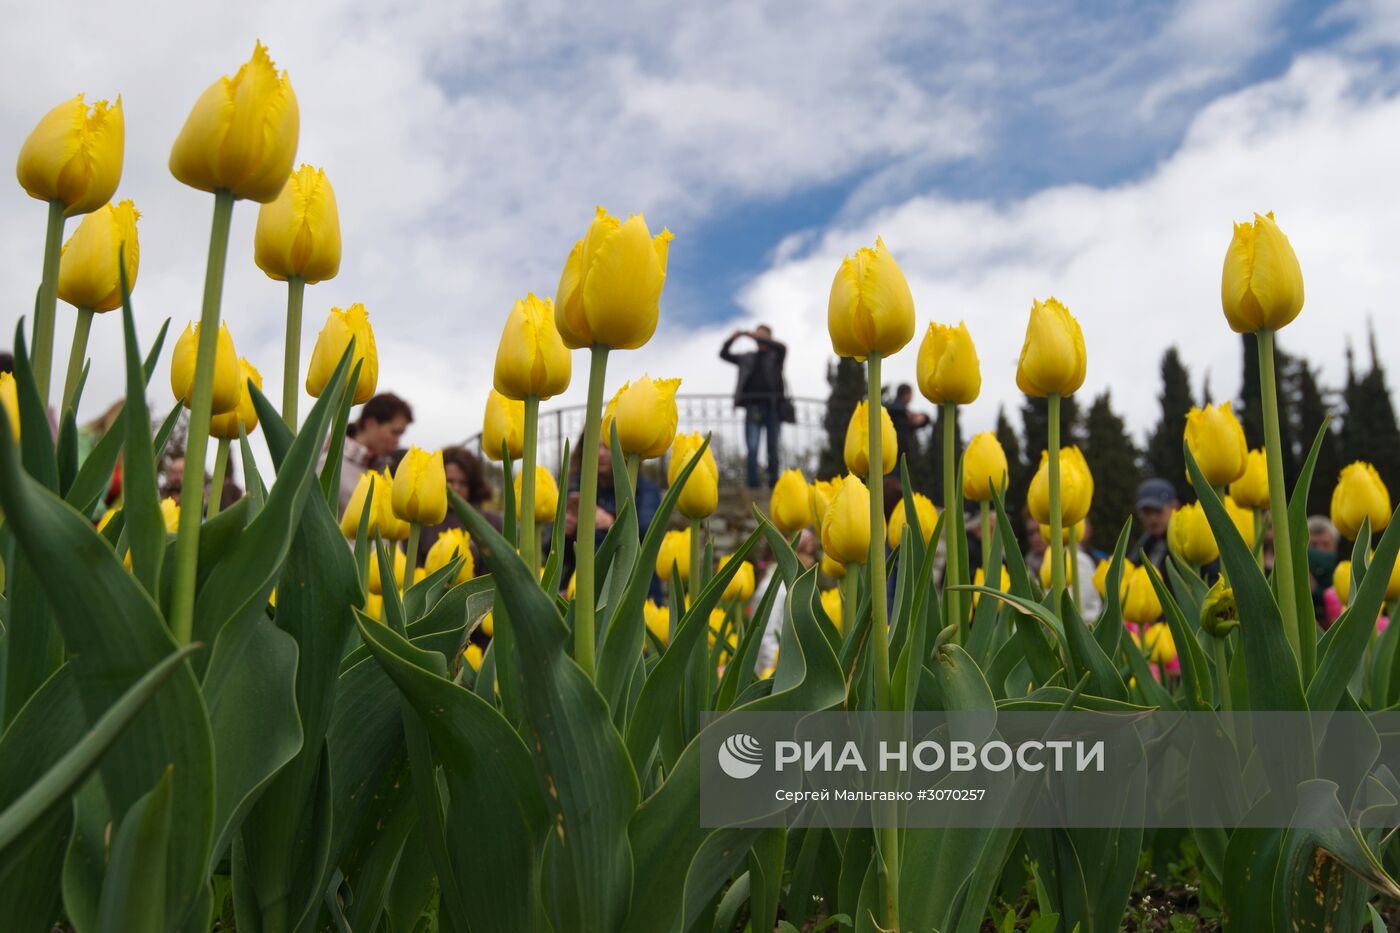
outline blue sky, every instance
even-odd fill
[[[1328,5],[1270,0],[1085,3],[897,0],[880,4],[760,1],[696,4],[517,2],[252,2],[192,10],[136,1],[117,19],[96,1],[34,8],[31,22],[0,37],[11,80],[0,84],[0,132],[14,150],[43,111],[81,89],[95,98],[122,93],[127,115],[127,164],[120,193],[143,210],[137,325],[147,337],[168,316],[180,326],[198,312],[209,197],[179,186],[164,169],[170,143],[202,88],[246,60],[257,37],[291,76],[303,115],[299,159],[325,168],[338,194],[346,249],[340,277],[309,289],[303,343],[307,355],[328,307],[365,302],[378,333],[382,385],[411,399],[419,415],[410,440],[432,446],[476,432],[501,322],[515,296],[554,293],[563,259],[599,204],[675,232],[660,327],[643,353],[614,355],[608,390],[643,371],[684,378],[683,392],[727,391],[733,371],[714,362],[715,345],[732,328],[767,320],[791,343],[789,381],[798,394],[824,395],[826,295],[840,258],[882,235],[910,278],[921,322],[966,320],[983,357],[984,397],[965,416],[970,429],[990,428],[998,404],[1016,404],[1013,369],[1031,299],[1056,294],[1082,319],[1090,349],[1088,393],[1108,390],[1139,433],[1154,420],[1156,359],[1169,343],[1221,394],[1238,384],[1238,346],[1218,311],[1219,268],[1233,222],[1273,208],[1304,263],[1309,305],[1281,342],[1307,348],[1331,383],[1341,380],[1347,336],[1362,336],[1368,316],[1393,314],[1400,215],[1390,207],[1400,152],[1400,14],[1393,0],[1348,0]],[[284,292],[250,262],[255,204],[236,209],[224,311],[240,350],[262,369],[269,394],[279,395]],[[43,209],[14,185],[0,187],[0,329],[30,305],[39,265]],[[87,402],[95,416],[121,389],[118,361],[95,357]],[[912,377],[916,345],[886,365],[891,381]],[[1382,353],[1400,359],[1400,337],[1382,328]],[[64,54],[55,56],[35,35],[64,35]],[[58,358],[66,354],[67,318],[60,314]],[[559,403],[580,400],[582,378]],[[116,322],[97,321],[98,343]],[[157,379],[152,405],[166,403]]]

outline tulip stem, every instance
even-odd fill
[[[305,280],[300,276],[292,276],[287,279],[288,288],[286,326],[284,345],[284,363],[282,409],[283,418],[289,428],[295,433],[298,419],[298,404],[300,385],[299,365]]]
[[[230,448],[230,439],[220,438],[217,443],[215,460],[209,494],[207,517],[211,520],[221,511],[222,491],[225,481]]]
[[[608,346],[594,345],[590,352],[590,369],[581,466],[580,488],[575,547],[576,586],[575,607],[575,660],[591,680],[595,670],[595,621],[594,560],[599,438]]]
[[[946,624],[957,625],[957,642],[964,642],[964,624],[960,609],[960,592],[954,588],[960,584],[959,551],[952,515],[948,510],[956,508],[956,452],[955,448],[957,408],[956,403],[944,402],[943,407],[942,453],[943,457],[943,488],[945,544],[945,563],[944,586],[947,608]]]
[[[524,399],[524,428],[521,475],[521,492],[517,506],[519,510],[518,533],[518,546],[532,574],[538,575],[538,553],[536,543],[534,505],[536,481],[536,451],[539,398],[534,395]]]
[[[197,348],[181,493],[181,509],[175,553],[171,603],[171,627],[177,645],[188,645],[192,633],[196,575],[201,516],[203,512],[203,482],[212,404],[222,290],[234,197],[230,191],[216,191]]]
[[[843,638],[853,631],[856,620],[856,615],[859,595],[858,591],[857,564],[846,564],[846,573],[837,583],[841,593],[841,617],[840,622]]]
[[[92,309],[78,309],[63,393],[60,416],[71,407],[86,360],[86,353],[91,327],[95,315]]]
[[[1048,442],[1047,457],[1048,471],[1050,527],[1051,532],[1050,553],[1052,572],[1052,608],[1058,615],[1065,586],[1065,577],[1062,515],[1061,510],[1060,429],[1061,395],[1053,392],[1047,398],[1048,422]]]
[[[1311,618],[1300,619],[1297,611],[1290,529],[1288,525],[1287,494],[1283,469],[1282,450],[1274,359],[1274,334],[1265,328],[1257,333],[1257,339],[1271,515],[1274,529],[1274,565],[1275,589],[1283,619],[1285,635],[1299,662],[1304,685],[1311,680],[1315,647],[1314,622]]]
[[[60,198],[49,201],[41,281],[37,303],[33,334],[32,367],[41,401],[46,409],[48,405],[55,325],[58,278],[65,218],[65,204]]]
[[[625,464],[626,470],[626,479],[629,484],[634,495],[635,495],[641,466],[641,461],[640,454],[634,453],[626,454]],[[644,527],[641,532],[644,534],[646,530]]]
[[[1077,537],[1076,526],[1072,526],[1066,529],[1068,537],[1067,556],[1069,563],[1070,586],[1073,603],[1077,609],[1081,607],[1080,596],[1080,581],[1078,551],[1079,543]]]
[[[701,543],[702,527],[700,519],[692,519],[690,525],[689,576],[686,588],[687,596],[685,609],[696,602],[701,587]]]
[[[1251,551],[1254,556],[1258,566],[1263,570],[1263,558],[1262,547],[1265,534],[1263,509],[1255,508],[1253,512],[1255,533],[1254,539],[1251,543]]]
[[[991,548],[990,502],[984,499],[980,502],[981,560],[985,585],[999,587],[999,576],[994,580],[992,573],[992,569],[989,564]]]
[[[422,525],[417,522],[411,522],[407,544],[407,550],[404,576],[402,581],[400,581],[401,593],[405,593],[414,580],[418,564],[418,554]]]
[[[1225,712],[1230,712],[1232,708],[1230,693],[1227,652],[1224,637],[1214,637],[1213,641],[1219,688],[1220,709]]]

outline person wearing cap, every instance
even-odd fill
[[[1167,531],[1171,516],[1180,504],[1176,491],[1168,479],[1153,477],[1142,482],[1137,489],[1135,505],[1137,515],[1143,527],[1143,533],[1129,553],[1128,558],[1140,566],[1145,561],[1150,561],[1162,575],[1164,580],[1171,580],[1167,570],[1168,553]]]

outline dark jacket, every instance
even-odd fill
[[[737,335],[726,340],[718,353],[722,359],[739,367],[733,404],[737,407],[747,407],[753,404],[769,404],[786,396],[783,378],[783,368],[786,352],[785,345],[774,340],[759,341],[759,350],[734,354],[730,348]]]

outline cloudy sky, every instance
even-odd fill
[[[755,1],[693,4],[246,2],[235,4],[37,4],[0,36],[8,80],[0,83],[0,134],[12,154],[45,110],[75,93],[122,97],[127,119],[126,169],[119,193],[141,209],[142,266],[134,300],[144,341],[169,316],[178,328],[198,315],[212,198],[176,183],[165,168],[170,145],[199,92],[247,59],[257,38],[290,74],[302,112],[299,160],[325,167],[338,195],[346,253],[338,279],[308,288],[304,357],[329,307],[359,301],[369,307],[381,358],[380,387],[408,397],[419,417],[408,439],[428,447],[477,432],[500,325],[516,295],[554,293],[562,261],[599,204],[675,232],[660,328],[645,352],[613,355],[608,390],[640,371],[684,378],[683,392],[728,392],[734,373],[713,356],[728,331],[766,321],[790,346],[788,376],[794,394],[825,397],[826,299],[840,257],[882,235],[910,278],[921,322],[966,320],[983,359],[984,397],[965,416],[971,430],[990,428],[998,403],[1015,403],[1014,368],[1032,298],[1056,295],[1081,319],[1090,352],[1086,393],[1107,388],[1139,434],[1155,419],[1158,357],[1175,342],[1198,380],[1208,373],[1218,398],[1239,386],[1239,346],[1219,312],[1219,274],[1232,223],[1272,209],[1302,259],[1308,304],[1280,343],[1310,355],[1333,385],[1344,377],[1347,340],[1363,344],[1367,319],[1377,322],[1382,353],[1400,363],[1400,255],[1400,5],[1393,0],[1348,0],[1335,4],[1254,0],[840,3]],[[251,263],[256,204],[237,205],[223,309],[240,351],[263,370],[268,397],[279,398],[285,289]],[[40,267],[45,209],[13,183],[0,187],[0,323],[7,337],[32,304]],[[120,391],[119,321],[110,315],[94,325],[93,370],[82,415],[98,414]],[[885,366],[889,381],[912,378],[916,344]],[[73,311],[60,305],[57,368],[61,380]],[[557,404],[580,400],[587,361],[577,357],[575,389]],[[157,409],[169,400],[164,364],[151,391]]]

